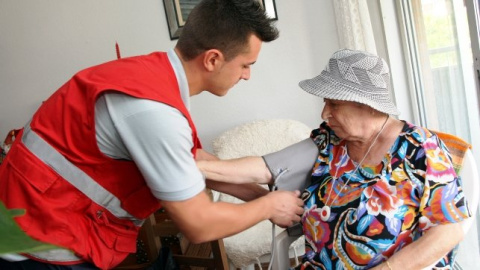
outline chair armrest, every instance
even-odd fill
[[[289,249],[290,245],[302,235],[290,236],[287,231],[288,230],[284,230],[276,236],[275,241],[275,246],[272,254],[273,258],[272,263],[272,269],[290,269]]]

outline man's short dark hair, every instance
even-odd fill
[[[188,61],[196,57],[203,52],[210,49],[218,49],[223,53],[227,61],[233,58],[246,49],[251,34],[257,36],[261,41],[266,42],[275,40],[279,34],[277,28],[273,25],[273,21],[269,19],[264,10],[256,0],[202,0],[190,13],[179,38],[176,47],[180,52],[184,60]]]

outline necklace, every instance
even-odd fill
[[[349,176],[347,180],[343,185],[331,203],[332,206],[338,197],[349,182],[351,178],[357,171],[365,159],[367,157],[373,146],[376,142],[380,135],[383,131],[389,118],[388,114],[387,117],[382,126],[380,130],[377,134],[372,142],[363,158],[361,160],[357,165],[354,171]],[[337,177],[335,176],[333,180],[332,186],[324,206],[320,208],[320,219],[325,222],[329,220],[331,213],[331,207],[327,205],[328,202],[333,189],[334,189],[334,185]]]

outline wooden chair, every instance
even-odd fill
[[[137,249],[136,253],[128,255],[125,259],[121,264],[114,268],[116,270],[133,270],[137,269],[139,270],[143,270],[150,266],[154,262],[156,258],[154,253],[158,254],[157,250],[152,250],[147,246],[147,242],[148,236],[146,230],[146,226],[143,226],[140,231],[137,240]]]
[[[162,247],[168,247],[172,252],[172,257],[182,270],[187,269],[196,270],[205,269],[228,270],[228,262],[222,239],[200,244],[190,244],[186,238],[182,236],[178,228],[168,216],[168,214],[161,209],[149,217],[143,225],[138,238],[140,243],[137,247],[141,251],[130,256],[120,265],[115,269],[144,269],[152,264],[157,258]]]
[[[179,266],[194,266],[190,269],[228,269],[228,262],[222,239],[200,244],[190,244],[187,239],[183,237],[177,227],[164,211],[160,210],[153,215],[151,215],[144,225],[146,236],[147,234],[147,246],[156,252],[150,252],[157,256],[162,246],[167,246],[171,249],[174,259]]]

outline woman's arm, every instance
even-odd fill
[[[207,188],[220,192],[231,195],[240,199],[247,202],[258,198],[266,195],[269,191],[262,186],[254,183],[238,184],[226,182],[214,181],[206,178],[206,184]],[[212,154],[202,149],[198,149],[196,157],[197,163],[209,164],[212,166],[216,163],[209,163],[215,161],[220,161],[220,159]]]
[[[442,142],[435,136],[426,139],[422,147],[425,153],[425,161],[418,160],[419,165],[427,166],[426,170],[425,181],[430,187],[429,192],[425,192],[420,200],[427,203],[420,208],[425,209],[442,209],[443,212],[437,211],[433,213],[424,210],[420,213],[429,223],[440,224],[426,230],[419,239],[404,247],[388,259],[388,264],[382,263],[377,269],[423,269],[437,262],[448,253],[463,239],[464,235],[462,227],[462,220],[468,217],[464,199],[458,201],[454,198],[463,197],[459,195],[461,190],[455,171],[452,164],[448,164],[442,161],[448,160],[447,154],[448,150]],[[433,200],[433,194],[446,194],[447,192],[450,196],[442,196],[441,200]],[[443,172],[438,172],[435,168],[443,168]],[[456,215],[450,215],[448,211],[455,211]],[[436,175],[431,175],[429,171],[435,171]],[[438,175],[442,176],[440,181]],[[423,226],[428,226],[426,222]]]
[[[282,174],[282,182],[289,183],[285,188],[291,190],[303,185],[295,185],[295,183],[304,183],[311,173],[313,166],[318,155],[318,148],[312,140],[309,138],[289,146],[279,151],[262,156],[264,157],[256,156],[245,157],[227,160],[221,160],[210,158],[197,158],[197,165],[201,172],[209,179],[217,181],[240,184],[248,183],[267,184],[273,184],[273,178],[278,179]],[[205,153],[200,154],[205,156]]]
[[[197,149],[195,160],[197,161],[204,160],[219,160],[219,158],[212,154],[208,152],[203,149]]]
[[[452,223],[435,226],[429,229],[422,237],[401,249],[401,250],[388,259],[389,268],[386,262],[383,263],[373,268],[375,270],[380,270],[384,269],[388,270],[407,269],[423,269],[435,263],[454,248],[463,238],[464,234],[462,228],[461,223]]]
[[[214,181],[207,179],[206,184],[207,188],[223,193],[228,194],[244,201],[250,201],[256,199],[265,195],[269,193],[269,190],[262,186],[257,184],[252,183],[244,184],[236,184],[228,183],[224,182]]]

